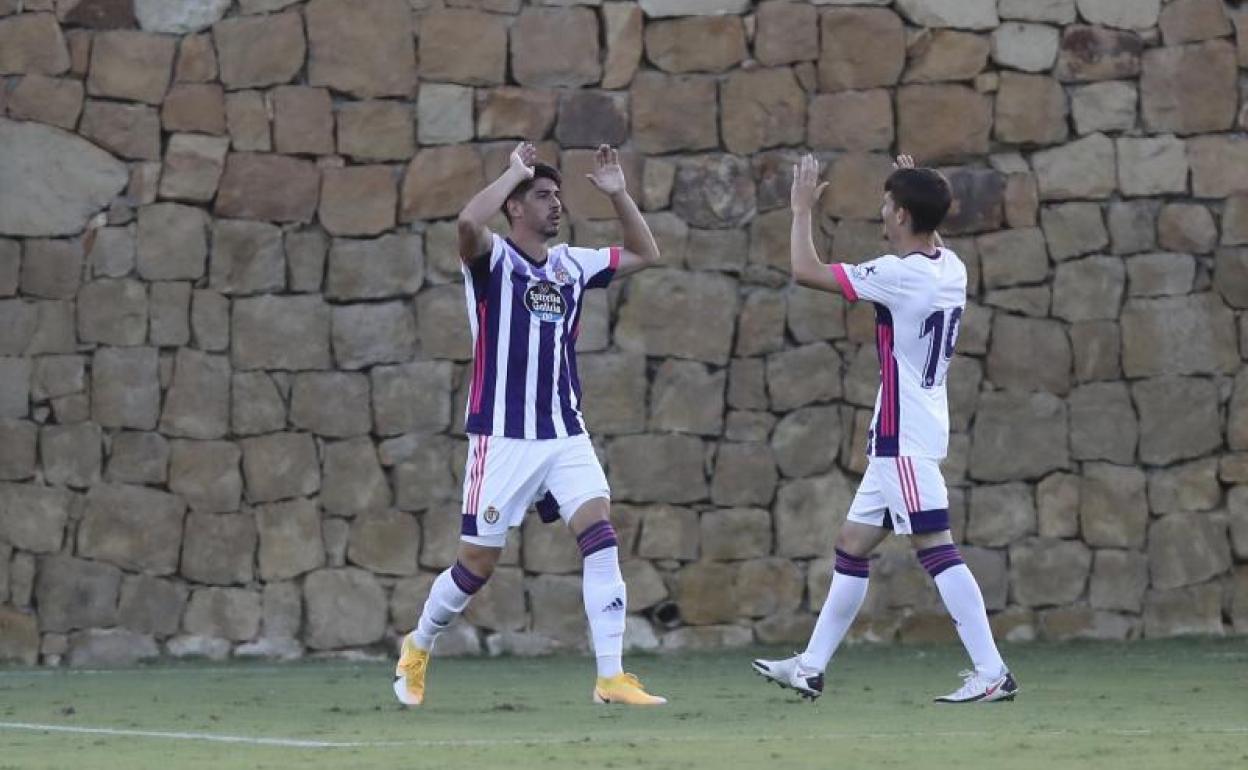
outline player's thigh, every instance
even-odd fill
[[[893,529],[899,534],[909,535],[935,533],[949,528],[948,502],[947,488],[939,467],[939,461],[933,458],[901,456],[875,459],[879,469],[878,478],[889,509]]]
[[[461,526],[461,538],[466,542],[483,547],[502,548],[505,544],[508,529],[520,525],[541,484],[547,457],[543,442],[491,436],[471,435],[464,481]]]
[[[876,528],[891,529],[891,524],[887,498],[879,477],[881,468],[877,459],[873,458],[870,461],[853,499],[846,517],[846,525],[855,524]],[[848,545],[838,536],[837,547],[844,549],[843,546]],[[847,526],[842,526],[843,532]]]
[[[558,503],[560,517],[577,531],[599,520],[606,520],[609,512],[610,488],[591,441],[586,434],[555,440],[559,443],[552,456],[546,472],[544,484]]]

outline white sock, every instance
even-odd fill
[[[799,662],[804,669],[823,671],[839,646],[863,604],[868,588],[868,559],[855,557],[837,550],[836,555],[836,566],[830,588],[805,651],[800,655]]]
[[[622,673],[622,652],[627,603],[626,588],[619,568],[617,547],[611,546],[596,551],[583,558],[583,599],[597,663],[597,676],[610,677]]]
[[[440,573],[434,581],[416,627],[409,635],[416,646],[425,650],[431,650],[437,637],[466,607],[479,585],[471,592],[464,591],[457,582],[455,578],[458,573],[461,582],[464,582],[464,574],[475,578],[458,563]],[[477,578],[481,585],[485,582]]]
[[[1006,668],[993,638],[981,592],[973,575],[963,562],[942,570],[934,579],[941,597],[955,624],[958,634],[978,673],[983,676],[994,678],[1003,674]]]

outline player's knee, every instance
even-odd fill
[[[490,578],[501,555],[501,549],[479,546],[461,541],[457,556],[457,560],[459,564],[482,582]]]
[[[835,543],[835,549],[851,556],[861,558],[869,556],[876,544],[869,539],[864,537],[852,527],[844,526],[838,533]]]
[[[578,536],[590,527],[601,522],[609,522],[610,507],[609,500],[604,497],[594,497],[581,504],[569,520],[569,525],[574,534]]]

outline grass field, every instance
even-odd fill
[[[589,702],[593,665],[585,658],[436,660],[432,663],[428,704],[419,710],[403,711],[391,699],[389,665],[333,662],[241,665],[184,664],[105,672],[0,670],[0,768],[100,770],[143,768],[543,768],[851,768],[1184,768],[1248,768],[1248,639],[1114,644],[1026,645],[1004,651],[1023,688],[1017,702],[982,706],[936,706],[929,697],[953,689],[964,658],[956,647],[850,647],[839,655],[823,699],[812,705],[753,676],[749,657],[778,650],[631,658],[629,667],[672,703],[660,708],[593,707]]]

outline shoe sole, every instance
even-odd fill
[[[808,700],[812,703],[821,697],[822,693],[802,688],[799,688],[775,678],[763,667],[756,661],[751,663],[753,671],[766,681],[773,683],[782,689],[787,689],[795,692],[801,697]]]
[[[935,703],[953,705],[1011,702],[1015,700],[1018,690],[1016,689],[998,697],[980,697],[959,701],[937,698],[932,701]]]
[[[423,699],[414,701],[409,699],[410,697],[407,691],[405,678],[395,675],[392,687],[395,695],[401,704],[409,707],[413,707],[422,705]]]
[[[653,706],[666,705],[667,701],[663,700],[655,703],[645,703],[635,704],[625,703],[621,701],[615,701],[608,699],[603,696],[595,689],[592,698],[594,704],[601,705],[617,705],[615,704],[630,706]]]

